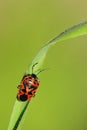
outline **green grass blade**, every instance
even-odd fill
[[[75,25],[72,27],[59,34],[59,35],[55,37],[50,41],[49,40],[48,45],[53,44],[55,43],[53,42],[55,42],[59,41],[57,42],[63,41],[68,39],[77,37],[83,35],[87,34],[87,21],[84,22],[76,25]]]
[[[53,45],[58,42],[63,41],[68,39],[77,37],[78,36],[87,34],[87,22],[85,22],[80,24],[79,24],[72,27],[59,34],[59,35],[55,37],[51,40],[43,47],[42,47],[38,53],[33,60],[30,66],[26,72],[27,73],[31,73],[32,71],[32,65],[34,65],[35,63],[39,63],[35,66],[34,70],[34,74],[35,73],[42,69],[42,66],[48,50],[51,46],[52,45]],[[8,130],[17,130],[20,122],[25,111],[29,103],[30,102],[20,102],[16,100],[12,114],[11,118],[9,123]]]
[[[8,128],[8,130],[17,130],[18,127],[22,117],[29,103],[29,101],[27,102],[20,102],[17,100],[16,99],[14,106],[11,117]]]
[[[45,45],[45,46],[41,48],[39,52],[33,60],[31,66],[30,67],[30,71],[31,73],[31,69],[32,65],[38,62],[38,64],[35,68],[35,71],[38,71],[38,68],[41,69],[45,58],[46,54],[48,50],[51,46],[52,45],[56,44],[58,42],[63,41],[68,39],[77,37],[83,35],[87,34],[87,21],[82,23],[81,23],[70,28],[61,33],[55,37],[46,44]]]

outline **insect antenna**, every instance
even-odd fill
[[[44,71],[48,69],[49,68],[47,68],[40,70],[37,74],[37,75]]]
[[[32,67],[32,74],[35,66],[35,65],[39,64],[37,63],[35,63]]]

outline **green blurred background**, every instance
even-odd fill
[[[17,0],[13,1],[9,0],[0,1],[0,99],[1,103],[0,108],[0,130],[7,130],[7,128],[10,117],[15,100],[17,92],[17,85],[19,84],[22,77],[28,65],[41,47],[48,41],[56,35],[75,24],[77,24],[86,20],[87,20],[87,0],[53,0]],[[41,74],[40,79],[41,84],[35,98],[33,98],[26,113],[21,130],[81,130],[87,130],[87,36],[82,36],[77,38],[65,41],[57,44],[50,49],[48,54],[44,63],[44,68],[49,66],[50,70],[46,71]]]

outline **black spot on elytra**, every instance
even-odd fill
[[[22,101],[26,101],[28,99],[27,95],[23,94],[24,95],[20,95],[20,100]]]

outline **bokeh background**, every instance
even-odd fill
[[[0,103],[0,130],[7,130],[8,124],[15,100],[17,92],[17,85],[19,84],[22,77],[28,65],[41,47],[48,41],[56,35],[75,24],[82,22],[87,20],[87,0],[36,0],[0,0]],[[41,84],[35,98],[33,98],[26,113],[21,130],[81,130],[87,130],[87,35],[76,38],[68,40],[57,44],[50,49],[47,55],[46,59],[44,63],[44,68],[48,67],[50,69],[43,72],[40,76],[40,80]]]

